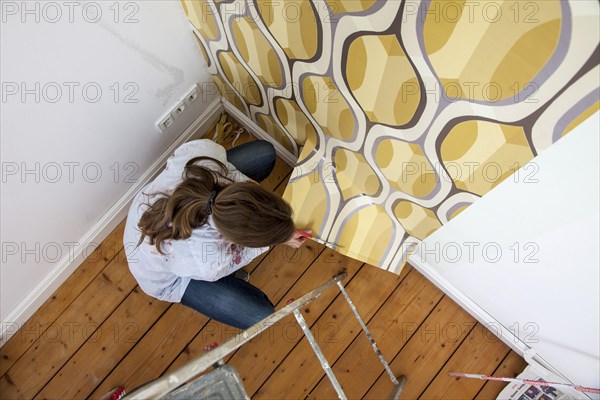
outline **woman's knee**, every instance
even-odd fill
[[[275,309],[273,305],[269,304],[264,304],[261,308],[261,312],[258,314],[262,317],[258,320],[261,320],[269,316],[275,312]]]
[[[273,144],[264,140],[260,140],[253,142],[254,146],[252,149],[253,162],[254,168],[251,168],[252,174],[251,178],[259,182],[267,178],[272,171],[275,165],[277,156]]]
[[[246,316],[245,320],[242,324],[244,330],[258,323],[269,316],[273,314],[275,310],[273,306],[268,304],[262,304],[259,306],[254,308],[252,313]]]
[[[264,140],[257,140],[255,149],[258,155],[263,158],[266,162],[270,162],[274,164],[276,160],[276,151],[274,146],[271,142]]]

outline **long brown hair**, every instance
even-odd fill
[[[291,206],[278,195],[250,182],[235,182],[226,177],[227,169],[221,162],[209,157],[197,157],[188,161],[183,172],[183,181],[169,194],[161,192],[150,195],[160,197],[151,204],[146,203],[147,209],[143,214],[138,224],[141,231],[141,236],[138,246],[147,237],[162,255],[161,243],[170,239],[185,239],[190,237],[193,229],[206,224],[210,212],[218,231],[229,241],[248,247],[264,247],[286,242],[295,233]],[[218,166],[218,171],[194,164],[203,160],[210,160]]]

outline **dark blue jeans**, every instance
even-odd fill
[[[250,142],[235,147],[231,149],[227,150],[227,160],[237,168],[242,173],[255,181],[260,182],[269,176],[274,167],[276,159],[276,153],[273,145],[269,142],[262,140]]]
[[[246,282],[230,275],[214,282],[191,280],[182,298],[181,303],[219,322],[242,329],[250,327],[274,312],[274,307],[267,295],[257,288]],[[241,172],[250,178],[258,182],[264,180],[271,172],[275,164],[276,154],[272,144],[265,141],[256,141],[243,144],[227,151],[227,160]]]

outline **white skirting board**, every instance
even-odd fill
[[[232,104],[223,98],[222,101],[226,112],[235,119],[251,133],[258,138],[271,142],[274,146],[279,157],[292,167],[295,167],[297,163],[297,158],[272,137],[268,134],[256,123]]]
[[[35,312],[85,260],[84,251],[87,256],[91,250],[86,244],[93,243],[100,244],[126,216],[134,196],[160,172],[168,159],[179,146],[188,140],[198,138],[203,134],[217,121],[224,109],[220,98],[216,98],[204,111],[150,167],[140,178],[86,234],[77,242],[83,244],[75,248],[71,254],[60,262],[15,308],[0,324],[0,347],[4,344]]]

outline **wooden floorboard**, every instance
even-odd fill
[[[94,339],[86,342],[69,360],[63,367],[35,398],[42,399],[70,399],[87,397],[95,388],[114,368],[116,360],[122,360],[134,345],[141,339],[160,316],[168,308],[168,303],[159,301],[144,294],[139,287],[135,287],[127,298],[99,328],[94,334]],[[69,381],[69,385],[64,384]]]
[[[64,311],[117,254],[123,247],[123,233],[125,224],[123,220],[97,248],[92,251],[86,260],[66,281],[31,317],[0,349],[0,375],[4,375],[31,346],[34,342],[40,338]]]
[[[421,325],[408,322],[403,329],[403,340],[409,338],[390,364],[392,370],[396,376],[404,375],[408,378],[401,399],[415,399],[423,392],[459,346],[475,325],[476,321],[447,296],[443,296],[442,300],[437,304]],[[392,392],[393,386],[388,376],[381,373],[379,377],[363,398],[384,398]]]
[[[90,398],[97,399],[101,398],[112,389],[118,386],[124,386],[130,390],[160,376],[172,361],[183,349],[200,329],[208,322],[208,318],[181,304],[173,304],[168,309],[127,355],[98,387],[92,394]]]
[[[299,327],[293,316],[288,317],[277,324],[257,341],[240,348],[229,361],[239,372],[249,395],[253,395],[261,386],[279,367],[282,362],[296,346],[302,337]],[[348,279],[352,279],[363,266],[361,262],[346,257],[329,249],[325,249],[302,277],[283,298],[276,308],[284,307],[286,300],[299,298],[342,271],[348,273]],[[306,307],[302,311],[308,325],[313,327],[313,334],[323,340],[331,340],[332,326],[321,326],[319,330],[314,328],[315,322],[338,296],[339,291],[332,287],[312,303]]]
[[[450,376],[449,372],[475,372],[488,375],[493,372],[509,352],[507,346],[478,322],[441,370],[429,384],[425,391],[421,394],[420,398],[427,399],[467,399],[475,397],[486,381],[476,379],[456,378]]]
[[[500,366],[497,367],[493,374],[494,375],[515,378],[526,368],[527,364],[522,357],[511,350],[502,362]],[[509,383],[494,381],[487,381],[475,398],[478,400],[489,400],[496,399],[498,395]]]
[[[415,327],[419,326],[427,317],[442,297],[442,293],[430,282],[420,274],[408,267],[404,270],[410,272],[373,318],[367,326],[375,339],[383,355],[390,360],[396,355],[408,340]],[[377,379],[384,371],[384,367],[378,363],[370,343],[364,335],[359,335],[352,344],[333,366],[333,370],[342,386],[358,398],[363,396]],[[335,398],[336,393],[327,379],[322,379],[318,386],[310,394],[309,398],[314,399]]]
[[[257,398],[280,399],[293,399],[304,398],[320,380],[324,374],[319,362],[315,357],[306,338],[302,338],[292,351],[254,395]],[[333,364],[361,330],[360,326],[342,296],[338,296],[334,302],[324,311],[312,328],[315,331],[325,335],[320,345],[323,352],[329,363]],[[360,270],[347,284],[347,290],[351,298],[360,299],[355,301],[357,309],[363,318],[368,321],[396,288],[400,282],[400,277],[382,271],[375,268],[366,267]]]
[[[172,304],[155,300],[142,292],[129,272],[124,255],[122,240],[124,224],[122,222],[57,291],[0,350],[0,399],[63,399],[100,398],[120,384],[129,391],[178,367],[203,353],[205,346],[213,342],[221,343],[236,334],[238,330],[213,321],[180,304]],[[409,377],[402,399],[470,398],[494,399],[503,388],[501,383],[450,378],[448,372],[492,373],[513,377],[525,367],[525,362],[409,265],[398,276],[351,259],[313,242],[298,251],[278,245],[245,267],[251,273],[251,282],[266,292],[279,310],[290,298],[298,298],[344,270],[348,275],[345,286],[395,374]],[[249,394],[255,399],[327,399],[337,397],[294,318],[290,316],[228,356],[227,362],[236,367]],[[301,311],[349,398],[382,399],[390,396],[392,384],[338,289],[333,287]],[[261,185],[282,195],[292,169],[278,158],[274,171]],[[243,133],[236,145],[255,139]],[[225,138],[227,148],[232,145],[233,134]]]
[[[65,310],[43,336],[39,337],[23,355],[0,379],[0,392],[4,398],[22,398],[29,399],[33,398],[83,344],[89,339],[94,340],[94,334],[96,330],[130,293],[136,285],[135,279],[130,273],[122,250],[106,267]]]

